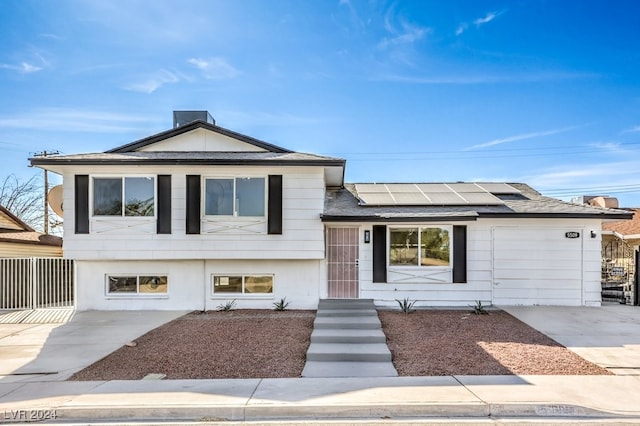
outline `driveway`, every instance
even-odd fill
[[[74,373],[102,358],[124,345],[149,331],[186,313],[186,311],[77,311],[66,323],[34,323],[0,324],[0,383],[35,381],[56,381],[65,380]]]
[[[614,304],[608,304],[601,307],[554,307],[536,306],[500,307],[505,311],[534,328],[545,334],[576,353],[585,359],[603,367],[617,375],[640,375],[640,307]]]

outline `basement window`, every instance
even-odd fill
[[[273,275],[213,275],[213,293],[217,294],[221,293],[242,295],[243,294],[255,294],[264,295],[273,293]]]
[[[107,275],[107,294],[112,295],[166,295],[168,291],[168,277],[164,275]]]

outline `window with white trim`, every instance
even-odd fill
[[[166,295],[168,291],[168,277],[164,275],[107,275],[107,295]]]
[[[205,191],[204,212],[206,216],[265,217],[265,177],[226,177],[224,178],[205,178]]]
[[[440,267],[451,267],[451,250],[450,229],[442,227],[389,227],[389,266]]]
[[[212,290],[213,294],[227,293],[242,295],[252,294],[261,295],[273,294],[273,275],[213,275],[213,283]]]
[[[124,216],[129,217],[154,216],[155,208],[155,179],[152,177],[93,177],[93,216]]]

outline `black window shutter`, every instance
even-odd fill
[[[75,234],[89,234],[89,175],[75,175]]]
[[[186,234],[200,234],[201,216],[201,180],[200,175],[186,175]]]
[[[373,225],[373,283],[385,283],[387,280],[387,259],[386,261],[387,253],[387,234],[385,225]]]
[[[268,175],[268,215],[267,222],[268,234],[282,234],[282,198],[283,194],[282,175]]]
[[[156,206],[157,210],[157,234],[171,234],[172,205],[171,198],[171,175],[157,175],[157,202]]]
[[[467,283],[467,226],[453,226],[453,283]]]

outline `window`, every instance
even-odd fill
[[[109,275],[107,278],[107,293],[117,295],[143,295],[166,294],[168,289],[168,280],[167,276],[141,275],[121,276]]]
[[[213,293],[255,294],[273,294],[273,276],[267,275],[250,275],[244,276],[240,275],[234,276],[213,276]]]
[[[115,178],[93,178],[93,212],[94,216],[126,216],[130,217],[141,216],[154,216],[155,196],[155,186],[153,177],[119,177]]]
[[[255,178],[243,177],[241,178],[211,178],[205,179],[205,215],[212,216],[227,216],[256,217],[265,215],[265,178]]]
[[[448,229],[437,227],[417,227],[413,228],[390,228],[389,249],[389,266],[418,266],[427,267],[436,266],[449,267],[451,256],[450,233]]]

